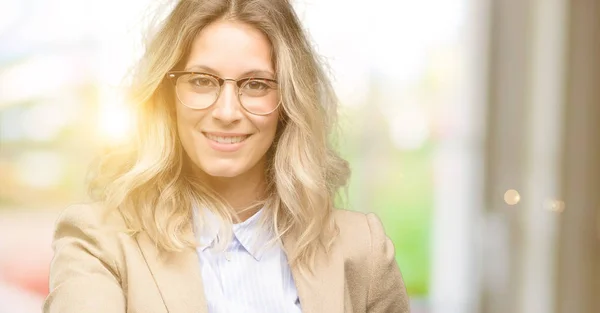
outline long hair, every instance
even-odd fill
[[[191,231],[192,206],[208,207],[217,212],[230,230],[234,214],[224,200],[190,173],[184,151],[178,138],[172,86],[165,79],[165,74],[181,65],[187,59],[193,41],[204,27],[218,20],[232,20],[248,24],[263,32],[272,44],[272,55],[282,98],[281,123],[274,143],[268,153],[267,180],[268,197],[262,204],[266,209],[266,223],[274,232],[277,239],[289,236],[296,244],[287,249],[289,263],[310,269],[317,251],[322,247],[328,250],[339,231],[333,220],[334,200],[340,188],[346,185],[350,172],[348,163],[336,153],[330,137],[336,126],[337,100],[329,80],[304,31],[289,0],[180,0],[147,43],[145,52],[134,72],[130,99],[137,125],[133,140],[126,148],[105,155],[93,170],[94,176],[90,184],[90,196],[110,208],[120,210],[129,229],[135,232],[145,232],[164,250],[177,251],[195,244]]]

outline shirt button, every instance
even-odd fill
[[[227,252],[226,251],[224,255],[226,257],[224,258],[228,261],[231,261],[231,253]]]

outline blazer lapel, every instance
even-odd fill
[[[199,260],[195,250],[191,248],[181,252],[160,253],[153,241],[144,233],[138,235],[137,240],[144,258],[152,274],[167,309],[168,313],[208,313],[204,290],[202,283]]]
[[[300,301],[301,308],[303,313],[336,313],[351,312],[346,294],[345,278],[344,271],[344,263],[343,259],[339,253],[333,253],[325,254],[324,251],[320,250],[315,260],[315,265],[312,273],[307,271],[302,271],[296,266],[291,267],[292,273]],[[282,239],[285,251],[287,251],[293,244],[292,240],[288,239]]]
[[[187,249],[181,252],[160,253],[153,241],[146,234],[142,233],[137,236],[138,244],[148,267],[152,274],[157,287],[163,299],[168,313],[208,313],[198,256],[195,249]],[[312,272],[302,271],[296,266],[292,266],[291,270],[298,293],[303,313],[343,313],[352,311],[345,282],[345,273],[343,255],[332,250],[326,255],[321,249],[315,259],[315,265]],[[282,243],[286,252],[295,243],[284,238]]]

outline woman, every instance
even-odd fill
[[[127,151],[113,154],[103,161],[91,186],[95,204],[70,207],[59,218],[53,245],[56,252],[51,266],[50,293],[44,305],[44,312],[172,312],[279,312],[329,313],[356,312],[409,312],[408,300],[400,272],[394,258],[394,249],[376,215],[333,209],[336,191],[345,184],[349,175],[348,164],[334,152],[327,140],[334,123],[336,100],[331,87],[309,44],[290,3],[285,0],[181,0],[149,44],[132,87],[137,118],[136,138]]]

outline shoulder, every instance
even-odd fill
[[[358,240],[372,235],[378,237],[385,236],[385,232],[380,219],[375,213],[366,213],[341,209],[336,209],[334,212],[334,219],[340,230],[340,237],[343,239]]]
[[[365,213],[337,210],[334,217],[340,231],[337,241],[344,259],[344,265],[348,284],[358,298],[363,299],[368,312],[409,312],[408,296],[400,270],[395,260],[395,249],[392,242],[385,232],[381,221],[375,213]]]
[[[357,254],[368,255],[372,250],[374,245],[387,239],[383,226],[378,216],[374,213],[366,213],[340,209],[334,210],[334,219],[339,229],[339,234],[337,240],[345,252],[353,254]]]
[[[61,212],[57,220],[56,225],[57,230],[67,226],[75,227],[83,230],[92,229],[101,230],[99,229],[109,230],[126,229],[125,224],[123,219],[118,210],[111,210],[101,203],[94,203],[76,204],[68,207]]]
[[[55,312],[79,312],[82,307],[90,308],[99,303],[104,299],[113,299],[112,307],[114,312],[116,307],[124,306],[123,293],[120,287],[126,275],[125,259],[123,249],[123,238],[127,237],[123,221],[118,211],[112,212],[100,203],[71,205],[62,211],[57,220],[52,246],[54,253],[50,266],[49,277],[49,292],[44,305],[44,312],[50,311]],[[98,290],[102,293],[102,297],[96,297]],[[84,300],[72,302],[75,297]]]
[[[53,246],[55,253],[62,252],[69,252],[78,253],[78,251],[85,251],[101,259],[116,259],[120,253],[121,239],[129,236],[124,220],[118,210],[111,210],[100,203],[88,203],[86,204],[78,204],[69,206],[61,212],[56,222],[55,230],[53,240]]]

